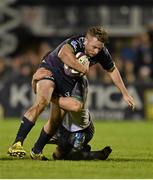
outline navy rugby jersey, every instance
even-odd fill
[[[84,44],[85,36],[74,36],[74,37],[67,39],[60,44],[54,51],[50,52],[50,54],[42,61],[46,63],[47,63],[48,66],[53,72],[55,68],[56,68],[62,72],[64,73],[64,63],[58,57],[58,53],[63,45],[65,44],[69,44],[72,48],[74,52],[74,54],[77,54],[79,52],[83,52],[84,54],[85,47],[84,49]],[[96,56],[89,58],[90,64],[90,66],[95,65],[93,64],[99,63],[105,70],[110,71],[115,67],[111,56],[107,48],[105,46]]]

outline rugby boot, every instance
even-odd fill
[[[88,158],[92,160],[92,159],[99,160],[106,160],[112,151],[112,149],[108,146],[106,146],[106,147],[99,151],[90,151],[89,157]]]
[[[22,148],[24,147],[22,146],[20,141],[19,141],[15,143],[10,147],[9,146],[8,153],[9,155],[15,157],[22,158],[26,155],[26,151]]]
[[[101,155],[99,157],[100,160],[106,160],[112,151],[112,150],[110,146],[106,146],[105,148],[101,150]]]
[[[34,153],[32,149],[30,152],[30,155],[31,159],[36,160],[40,160],[45,161],[50,160],[41,153]]]

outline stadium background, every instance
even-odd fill
[[[58,0],[54,1],[44,0],[6,0],[0,2],[0,90],[0,114],[1,118],[5,118],[20,117],[23,113],[32,103],[34,96],[31,90],[31,78],[33,73],[38,66],[40,60],[47,51],[54,48],[65,38],[75,34],[82,34],[89,26],[96,25],[101,25],[107,28],[110,36],[107,46],[111,53],[131,94],[135,97],[137,109],[133,112],[124,104],[118,91],[98,65],[92,68],[88,76],[90,83],[89,98],[88,102],[90,110],[94,119],[105,120],[114,120],[118,121],[123,120],[153,120],[153,47],[152,43],[153,21],[153,7],[150,0],[144,2],[140,1],[130,1],[126,2],[120,1],[102,1],[97,0],[91,1],[66,0],[62,1]],[[47,110],[41,115],[45,119],[49,115]]]

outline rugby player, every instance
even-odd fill
[[[91,66],[98,63],[106,70],[114,83],[120,90],[126,103],[133,109],[135,105],[133,98],[129,94],[123,82],[119,72],[108,50],[104,45],[108,38],[108,35],[104,28],[100,26],[88,28],[86,35],[82,35],[73,37],[67,39],[63,42],[53,51],[48,54],[42,61],[39,68],[33,78],[34,88],[37,82],[37,88],[36,99],[34,103],[26,112],[23,117],[17,134],[14,142],[12,146],[8,149],[8,154],[15,156],[25,156],[25,151],[23,148],[23,143],[26,137],[34,125],[37,119],[40,114],[50,102],[54,90],[59,94],[63,96],[70,96],[71,92],[75,85],[78,80],[83,77],[77,76],[72,76],[72,74],[67,74],[67,71],[65,71],[65,64],[69,67],[79,72],[83,75],[87,73],[89,69],[89,65]],[[58,105],[52,104],[51,114],[55,116],[56,123],[53,123],[49,117],[47,124],[52,127],[52,131],[48,132],[47,125],[42,129],[41,136],[50,138],[54,134],[58,127],[60,123],[57,122],[60,116],[60,108]],[[90,64],[86,63],[85,65],[79,64],[75,55],[79,52],[84,52],[88,57]],[[43,72],[43,71],[48,72],[41,79],[39,75]],[[70,110],[73,110],[73,106],[69,105]]]

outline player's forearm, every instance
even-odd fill
[[[52,97],[51,101],[55,104],[56,104],[61,108],[67,111],[79,112],[81,109],[83,105],[83,103],[79,101],[72,97]]]
[[[111,71],[109,74],[113,82],[116,86],[121,92],[124,96],[125,95],[129,93],[128,92],[125,86],[120,74],[117,68],[115,68],[112,73]]]
[[[62,61],[67,65],[72,68],[84,74],[86,74],[88,71],[88,67],[85,66],[77,62],[77,60],[71,49],[72,48],[68,45],[64,45],[61,49],[59,53],[58,52],[58,56],[61,60]]]

